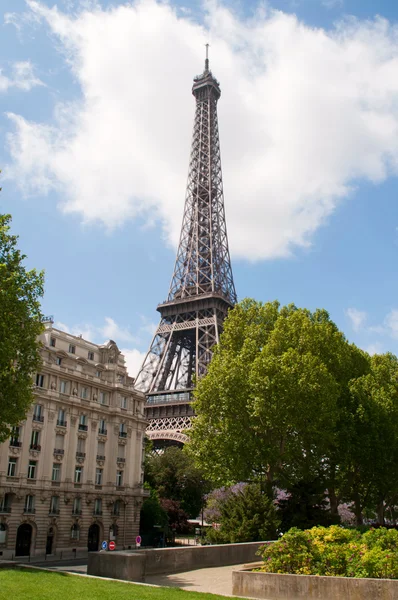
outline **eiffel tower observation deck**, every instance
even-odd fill
[[[158,449],[171,444],[182,444],[188,441],[184,431],[190,428],[194,412],[191,405],[194,382],[205,375],[212,356],[214,346],[218,343],[224,319],[237,300],[230,259],[225,215],[217,111],[217,103],[221,94],[219,84],[209,69],[208,48],[207,44],[204,73],[194,78],[192,92],[196,101],[193,135],[182,227],[175,265],[167,300],[156,307],[162,317],[135,383],[135,387],[146,394],[146,416],[150,423],[147,429],[147,435]]]

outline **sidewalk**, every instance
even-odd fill
[[[232,566],[226,566],[201,569],[175,574],[151,576],[146,577],[146,583],[156,585],[170,587],[178,587],[190,591],[204,592],[228,596],[232,596],[232,571],[242,568],[244,565],[234,565]]]

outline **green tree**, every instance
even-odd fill
[[[150,495],[144,501],[141,508],[140,517],[140,533],[145,534],[151,532],[156,525],[162,528],[167,524],[168,520],[166,511],[162,507],[157,492],[146,483],[144,488],[150,491]]]
[[[377,513],[379,524],[384,524],[384,513],[386,503],[395,501],[398,493],[398,358],[388,353],[383,355],[373,355],[370,360],[371,372],[350,382],[351,405],[346,420],[346,429],[339,432],[344,435],[345,451],[340,453],[340,472],[343,483],[342,488],[345,497],[353,502],[358,526],[362,523],[363,510],[372,508]]]
[[[258,484],[247,484],[240,486],[226,495],[219,503],[218,509],[220,514],[219,523],[219,529],[210,529],[207,533],[208,540],[214,543],[234,543],[254,541],[263,541],[275,539],[277,528],[279,523],[274,505],[271,499],[263,492]]]
[[[175,446],[167,448],[161,455],[150,451],[146,454],[145,473],[145,479],[157,492],[160,498],[176,501],[180,503],[181,507],[189,516],[194,518],[198,516],[202,507],[203,496],[208,490],[208,485],[204,480],[202,472],[194,465],[193,458],[183,450]]]
[[[189,449],[206,475],[219,485],[227,485],[239,481],[261,481],[271,497],[276,481],[281,488],[287,489],[300,481],[313,481],[318,477],[323,477],[326,485],[330,474],[329,450],[336,444],[336,426],[340,413],[340,403],[347,393],[349,380],[367,373],[368,364],[367,355],[348,342],[324,310],[308,311],[291,305],[280,308],[278,301],[265,304],[248,299],[235,306],[224,322],[224,330],[206,376],[197,384],[195,408],[197,415],[190,433]]]
[[[33,400],[32,376],[41,366],[39,335],[43,331],[40,299],[43,294],[44,274],[35,270],[27,270],[23,263],[26,257],[17,248],[18,237],[10,233],[11,215],[0,215],[0,375],[0,441],[4,441],[10,434],[11,428],[23,420]]]

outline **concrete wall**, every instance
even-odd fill
[[[145,581],[145,576],[180,572],[203,568],[249,563],[258,559],[256,552],[264,542],[247,543],[207,546],[142,550],[135,552],[102,552],[89,555],[88,568],[88,574],[92,575],[122,579],[133,581]]]
[[[233,571],[232,578],[232,591],[233,595],[249,598],[257,598],[269,600],[310,600],[314,599],[329,600],[398,600],[398,580],[369,579],[297,575],[288,575],[269,573],[242,571]]]

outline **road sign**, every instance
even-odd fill
[[[136,544],[141,544],[142,538],[141,540],[141,536],[138,535],[136,538]]]
[[[116,545],[114,541],[110,541],[109,544],[109,550],[111,551],[115,550]]]
[[[103,550],[106,550],[108,545],[107,542],[108,541],[103,541],[101,545]]]

